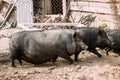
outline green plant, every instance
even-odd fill
[[[99,28],[101,28],[105,30],[108,30],[109,29],[107,25],[108,24],[103,23],[99,25]]]

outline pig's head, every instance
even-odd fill
[[[98,33],[97,36],[96,42],[96,46],[103,49],[103,48],[108,47],[112,46],[111,45],[111,42],[108,38],[106,33],[103,29],[99,29],[97,33]],[[93,34],[93,36],[94,36],[94,35]]]

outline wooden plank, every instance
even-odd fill
[[[97,19],[99,16],[99,20],[102,20],[100,21],[104,20],[108,20],[112,22],[116,21],[112,18],[114,17],[118,17],[118,21],[120,18],[120,17],[116,15],[110,15],[104,14],[106,15],[101,14],[97,14],[93,13],[95,14],[90,13],[80,12],[72,12],[71,14],[74,19],[76,19],[75,23],[76,21],[77,23],[77,19],[78,21],[83,14],[84,16],[90,14],[94,16],[97,16]]]
[[[11,1],[12,0],[1,0],[9,4],[12,4]]]
[[[4,15],[5,18],[6,16],[13,4],[9,4],[5,14]]]
[[[28,26],[53,26],[51,25],[56,26],[67,26],[65,25],[69,26],[73,26],[77,25],[75,26],[79,25],[84,26],[82,24],[78,23],[25,23],[21,25]]]
[[[79,20],[80,20],[81,16],[85,16],[89,14],[94,15],[92,16],[97,16],[95,20],[91,25],[92,26],[97,26],[97,27],[102,24],[104,23],[109,26],[109,28],[113,29],[116,28],[120,28],[120,22],[119,24],[120,20],[120,17],[119,17],[115,15],[109,15],[105,14],[107,15],[99,14],[94,14],[82,12],[72,12],[71,14],[77,24]],[[117,19],[117,20],[116,21],[116,19]]]
[[[16,0],[9,11],[5,18],[3,23],[2,23],[0,27],[1,29],[7,20],[9,16],[16,4],[18,0]]]
[[[2,23],[5,19],[0,13],[0,23]]]
[[[89,2],[108,2],[109,4],[110,0],[78,0],[74,0],[77,1],[82,1],[86,2],[84,1]],[[118,2],[116,3],[120,2],[120,0],[111,0],[111,1]]]
[[[120,9],[120,4],[114,3],[116,4],[108,3],[103,3],[89,2],[82,2],[78,1],[80,2],[72,2],[70,3],[71,7],[70,10],[76,11],[80,11],[93,12],[105,14],[111,14],[120,15],[120,11],[119,7]],[[117,13],[116,14],[116,12],[117,12]]]

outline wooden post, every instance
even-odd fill
[[[66,0],[62,0],[63,12],[63,17],[65,17],[67,12],[67,9]]]
[[[63,22],[67,22],[66,21],[69,15],[70,8],[70,4],[71,0],[64,0],[63,3],[64,1],[63,5],[64,5],[66,4],[65,8],[64,6],[63,7],[63,14],[64,12],[63,16],[64,18]],[[64,10],[65,9],[65,12]]]
[[[51,0],[43,0],[45,1],[44,6],[45,13],[44,11],[44,13],[48,15],[49,14],[51,14]]]

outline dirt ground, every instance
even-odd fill
[[[103,56],[102,58],[98,58],[97,56],[92,53],[91,53],[84,51],[84,55],[83,53],[79,55],[79,62],[74,62],[74,63],[70,65],[69,62],[61,58],[60,58],[56,60],[58,61],[53,64],[49,62],[43,64],[37,65],[30,64],[25,62],[23,62],[23,65],[20,65],[16,60],[16,63],[17,67],[15,68],[11,67],[11,62],[9,56],[10,58],[9,47],[9,39],[7,38],[4,38],[0,39],[0,80],[120,80],[120,56],[116,56],[113,54],[109,55],[111,56],[106,56],[104,53],[104,51],[99,51]],[[14,29],[12,30],[8,30],[0,31],[0,35],[7,33],[6,35],[9,35],[15,31]],[[16,31],[20,31],[18,30],[16,30]],[[72,56],[71,56],[72,58],[74,57]]]

